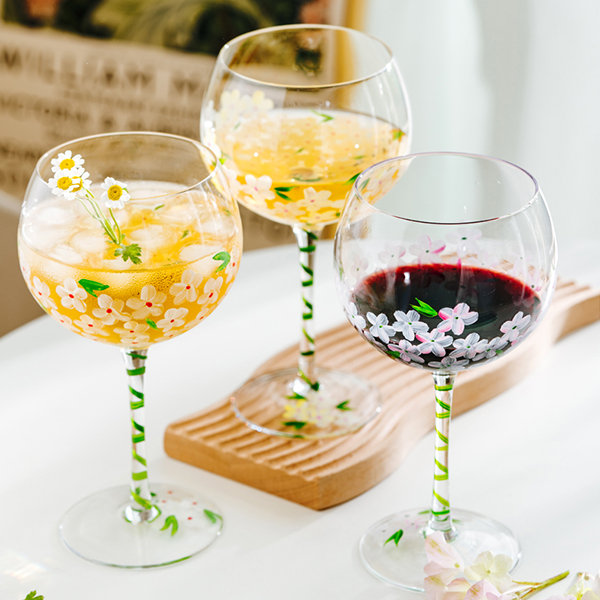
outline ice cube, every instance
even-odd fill
[[[180,253],[180,259],[185,262],[192,262],[206,257],[212,260],[212,256],[223,249],[222,246],[214,245],[194,244],[183,247]]]
[[[73,232],[70,228],[59,225],[49,225],[43,222],[37,221],[27,221],[23,228],[23,237],[27,244],[33,248],[45,253],[53,247],[65,242]]]
[[[129,261],[125,261],[121,258],[117,259],[103,260],[101,264],[101,269],[109,271],[126,271],[135,264]]]
[[[188,225],[195,219],[195,210],[187,206],[181,204],[177,204],[169,207],[164,207],[157,212],[157,215],[160,220],[169,223],[184,226]]]
[[[154,224],[156,225],[151,225],[131,231],[127,236],[127,240],[139,244],[143,249],[147,250],[156,249],[173,243],[173,233],[165,227]]]
[[[29,216],[30,222],[34,222],[41,225],[60,225],[67,226],[73,224],[77,218],[77,212],[75,206],[71,207],[60,202],[54,201],[49,201],[33,210]]]
[[[88,230],[84,230],[77,233],[71,238],[70,243],[75,250],[84,254],[99,254],[104,252],[108,240],[107,236],[100,231],[94,232]]]
[[[63,263],[72,265],[79,264],[83,263],[83,256],[77,252],[71,247],[65,244],[60,244],[51,249],[48,253],[48,256]]]

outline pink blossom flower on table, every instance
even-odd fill
[[[361,316],[358,312],[357,306],[352,302],[347,305],[346,310],[349,319],[353,326],[360,330],[364,329],[366,326],[366,322],[363,316]]]
[[[491,582],[485,579],[482,579],[471,585],[464,596],[464,600],[516,600],[515,594],[509,592],[505,593],[500,592]]]
[[[464,562],[462,558],[452,545],[446,541],[442,532],[436,531],[425,538],[425,548],[427,559],[427,563],[424,569],[425,575],[425,587],[427,592],[428,584],[432,592],[441,589],[445,592],[446,586],[451,582],[464,576],[463,572]],[[466,581],[467,585],[464,589],[465,593],[470,584]]]
[[[594,576],[585,572],[581,572],[577,574],[575,581],[568,589],[566,593],[571,595],[574,600],[600,600],[600,572]]]
[[[109,335],[102,327],[102,323],[97,321],[93,319],[87,314],[83,314],[78,320],[73,322],[73,325],[79,327],[84,334],[93,335],[98,335],[105,336]]]
[[[40,280],[37,276],[34,276],[32,281],[33,293],[34,296],[37,300],[46,310],[51,309],[56,309],[56,304],[50,296],[50,289],[48,285],[44,282]]]
[[[100,294],[97,299],[98,307],[92,310],[93,316],[100,320],[104,325],[113,325],[117,320],[122,321],[126,320],[127,317],[122,314],[124,303],[121,299],[114,299],[106,294]]]
[[[394,352],[398,353],[401,360],[407,363],[415,362],[420,364],[424,363],[424,359],[420,355],[418,348],[407,340],[401,340],[397,343],[392,343],[388,344],[388,348]]]
[[[440,369],[444,369],[454,371],[461,369],[469,364],[469,360],[465,359],[459,359],[452,356],[446,356],[440,361],[432,361],[428,363],[428,366],[433,368]]]
[[[455,339],[453,345],[455,349],[450,354],[451,357],[457,358],[464,357],[468,359],[473,359],[476,355],[485,351],[489,344],[488,339],[481,339],[478,333],[472,333],[463,338]]]
[[[483,551],[471,565],[466,564],[458,551],[445,538],[442,532],[435,532],[425,538],[425,548],[428,561],[424,569],[425,574],[424,587],[428,600],[524,600],[534,593],[563,580],[570,573],[566,571],[540,582],[513,581],[507,573],[512,566],[512,560],[506,556]],[[585,598],[586,587],[582,587],[580,595],[554,596],[547,600],[598,600],[600,597]],[[572,588],[568,593],[573,594]]]
[[[149,326],[148,324],[134,321],[128,321],[123,324],[123,327],[114,328],[114,332],[120,335],[120,342],[127,345],[136,345],[147,342],[150,338],[148,334]]]
[[[271,190],[272,182],[271,178],[267,175],[263,175],[257,178],[253,175],[249,174],[245,176],[245,184],[241,186],[241,191],[250,196],[254,201],[261,202],[275,198],[275,193]]]
[[[461,258],[470,254],[477,254],[479,250],[478,240],[480,240],[482,236],[481,230],[472,228],[465,228],[458,228],[456,231],[448,235],[448,241],[455,244],[458,257]]]
[[[469,581],[463,577],[457,577],[449,581],[445,581],[445,573],[433,575],[429,575],[424,578],[424,589],[427,600],[464,600],[465,596],[471,585]]]
[[[452,344],[453,338],[438,329],[435,329],[429,332],[419,332],[415,338],[421,342],[417,347],[421,354],[427,354],[432,353],[439,357],[443,357],[447,354],[445,348]]]
[[[367,319],[371,325],[369,331],[373,337],[378,338],[385,344],[389,343],[390,337],[394,335],[395,331],[393,327],[389,325],[388,317],[381,312],[378,316],[371,312],[367,312]]]
[[[201,305],[208,305],[213,303],[218,300],[223,282],[223,278],[219,276],[215,279],[208,279],[204,286],[202,295],[198,299],[197,303]]]
[[[415,310],[410,310],[406,313],[402,311],[395,311],[393,315],[395,320],[392,324],[393,329],[401,333],[406,340],[413,341],[417,333],[428,331],[429,328],[427,324],[420,321],[420,316]]]
[[[185,317],[188,313],[188,309],[182,307],[180,308],[169,308],[164,314],[164,318],[156,322],[156,326],[165,332],[169,331],[173,328],[181,327],[185,322]]]
[[[514,342],[519,337],[522,332],[529,324],[531,319],[531,315],[525,315],[521,310],[509,321],[507,321],[501,325],[500,330],[505,336],[508,342]]]
[[[476,581],[485,580],[492,584],[498,592],[505,592],[512,588],[514,585],[509,573],[512,567],[512,559],[504,554],[494,555],[491,552],[487,551],[478,555],[475,562],[471,565],[466,567],[464,571],[466,576],[470,579]]]
[[[139,299],[137,296],[130,297],[125,304],[134,311],[132,315],[134,319],[145,319],[152,316],[157,316],[163,313],[163,304],[166,298],[166,294],[157,291],[153,285],[146,285],[141,290]]]
[[[86,299],[87,293],[83,288],[79,286],[75,280],[71,278],[66,278],[61,285],[56,286],[56,291],[61,298],[61,305],[68,309],[74,309],[83,313],[86,309],[86,305],[84,301]]]
[[[169,290],[169,292],[174,298],[174,304],[178,305],[184,302],[192,302],[196,300],[198,296],[197,289],[202,280],[201,275],[192,269],[187,269],[183,272],[181,281],[172,285]]]
[[[479,316],[478,312],[472,311],[466,303],[459,303],[454,308],[446,307],[441,309],[438,314],[443,321],[437,328],[439,330],[445,332],[452,330],[455,335],[460,335],[463,333],[465,326],[470,325],[476,322]]]
[[[432,240],[427,234],[419,238],[416,243],[409,246],[408,251],[416,256],[420,263],[429,262],[439,259],[439,256],[446,246],[444,242],[440,240]]]

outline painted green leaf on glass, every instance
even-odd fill
[[[411,304],[411,306],[414,310],[423,315],[429,317],[436,317],[438,313],[435,309],[426,303],[421,300],[416,298],[417,305]]]
[[[167,529],[171,528],[171,536],[175,535],[179,527],[178,522],[175,516],[174,515],[170,515],[165,518],[165,522],[162,528],[161,527],[161,531],[167,530]]]
[[[287,421],[283,422],[284,427],[285,426],[292,427],[297,430],[298,430],[306,426],[307,422],[301,421]]]
[[[104,290],[110,287],[106,284],[102,284],[102,283],[87,279],[80,279],[78,282],[81,287],[91,296],[97,297],[95,292]]]
[[[397,547],[399,542],[403,535],[403,530],[399,529],[388,538],[384,543],[384,545],[388,543],[389,542],[393,541]]]
[[[226,251],[221,251],[213,256],[212,258],[217,261],[222,261],[218,268],[217,267],[216,272],[219,272],[225,269],[229,263],[231,258],[230,254]]]
[[[327,122],[330,121],[334,119],[334,117],[325,113],[319,112],[315,110],[312,111],[312,112],[323,119],[322,123],[323,122]]]
[[[222,516],[208,509],[204,509],[204,514],[211,523],[215,524],[219,521],[223,520]]]

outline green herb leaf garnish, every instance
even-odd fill
[[[119,244],[114,252],[114,256],[121,256],[124,261],[131,260],[132,263],[137,264],[141,263],[141,247],[136,243],[127,245]]]
[[[340,410],[347,411],[352,410],[349,405],[350,401],[351,400],[346,400],[336,405],[336,408]]]

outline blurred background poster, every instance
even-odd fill
[[[3,290],[0,294],[0,312],[8,317],[0,321],[0,335],[42,313],[25,288],[19,269],[16,250],[17,226],[21,200],[37,159],[47,150],[67,140],[95,133],[124,130],[150,130],[174,133],[198,139],[201,102],[218,50],[231,38],[257,28],[296,22],[318,22],[348,25],[347,13],[349,5],[362,6],[362,0],[0,0],[0,249]],[[290,228],[264,219],[242,207],[245,249],[293,242]]]
[[[0,0],[0,188],[8,199],[22,196],[37,158],[48,149],[64,141],[93,133],[123,130],[149,130],[175,133],[197,139],[199,135],[199,118],[202,96],[210,75],[215,57],[222,45],[235,36],[257,28],[292,22],[312,22],[345,23],[344,2],[339,0]],[[247,247],[255,247],[277,242],[290,231],[254,215],[244,214],[245,220],[252,220],[253,230],[247,241]]]

